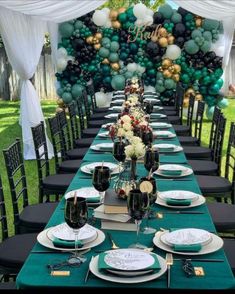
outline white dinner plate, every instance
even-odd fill
[[[163,110],[163,108],[164,107],[160,106],[155,105],[154,108],[154,110]]]
[[[164,200],[159,197],[158,196],[155,202],[157,204],[161,206],[162,206],[174,209],[185,209],[199,206],[205,203],[206,201],[205,197],[204,197],[201,195],[199,195],[198,199],[195,199],[197,200],[191,202],[191,204],[186,206],[187,205],[182,206],[176,205],[178,206],[174,205],[168,205],[165,200]]]
[[[166,262],[165,259],[158,255],[157,256],[161,269],[157,272],[155,274],[155,272],[143,275],[144,276],[120,276],[110,275],[104,271],[102,271],[102,272],[98,270],[98,260],[99,256],[95,256],[91,261],[89,267],[91,272],[96,276],[104,280],[106,280],[112,282],[130,284],[142,283],[156,279],[160,277],[166,272],[167,268]]]
[[[108,132],[103,132],[98,134],[98,137],[102,137],[107,138],[109,137],[109,132],[107,131]]]
[[[150,119],[157,119],[166,118],[166,115],[165,114],[157,113],[154,113],[150,114]]]
[[[188,252],[178,251],[174,251],[171,246],[166,244],[161,241],[161,237],[162,235],[167,233],[169,231],[164,231],[166,232],[158,232],[155,236],[153,240],[153,242],[155,245],[157,247],[165,251],[177,254],[190,256],[191,255],[199,255],[208,254],[217,251],[223,247],[223,239],[216,235],[211,233],[212,240],[211,241],[211,242],[202,247],[202,249],[198,252]]]
[[[64,222],[64,223],[58,225],[54,227],[49,231],[48,236],[52,235],[52,237],[54,237],[58,238],[62,240],[71,241],[75,241],[75,237],[74,230],[67,225],[68,224]],[[78,239],[84,244],[85,244],[94,240],[97,236],[97,230],[93,227],[88,224],[85,224],[80,230],[79,228]]]
[[[89,203],[89,198],[98,197],[100,197],[99,191],[98,191],[93,187],[84,187],[82,188],[70,191],[69,192],[65,194],[65,199],[67,199],[73,197],[74,197],[74,193],[76,193],[77,197],[81,197],[85,198]]]
[[[181,177],[185,176],[190,175],[194,172],[193,171],[191,168],[185,166],[174,164],[162,164],[154,173],[161,176],[166,177]],[[172,174],[164,174],[162,171],[164,170],[169,171],[180,170],[182,171],[180,175]]]
[[[122,108],[122,106],[113,106],[109,108],[110,109],[108,110],[115,111],[121,112]]]
[[[181,200],[189,200],[194,201],[198,199],[201,195],[190,191],[184,190],[170,190],[168,191],[158,192],[158,197],[166,201],[166,200],[170,198],[170,199]]]
[[[109,114],[104,116],[106,118],[118,118],[119,113],[113,113]]]
[[[204,246],[204,245],[209,244],[212,240],[211,233],[205,230],[193,228],[186,228],[184,229],[180,229],[170,232],[164,233],[166,234],[161,235],[160,239],[164,244],[172,246],[177,245],[196,245],[200,244]]]
[[[155,138],[157,139],[161,139],[159,138],[164,139],[172,138],[176,137],[176,134],[173,133],[169,131],[153,131],[153,136],[157,137]]]
[[[103,124],[101,127],[105,129],[106,129],[113,125],[115,123],[105,123],[107,124]]]
[[[93,150],[98,151],[108,151],[112,152],[114,143],[112,142],[108,143],[100,143],[95,145],[91,145],[91,147],[89,147]]]
[[[167,123],[163,122],[152,122],[149,124],[151,128],[156,129],[154,128],[159,129],[166,129],[172,127],[172,124]]]
[[[124,99],[116,99],[111,101],[112,104],[117,103],[124,102],[126,100]]]
[[[183,150],[183,147],[172,144],[156,144],[152,146],[154,147],[153,148],[158,150],[158,152],[168,153],[175,152],[179,152]]]
[[[154,98],[146,97],[146,98],[143,99],[144,101],[153,103],[153,104],[161,102],[159,101],[161,100]],[[152,95],[150,96],[152,97]]]
[[[39,233],[37,237],[37,241],[43,246],[52,249],[61,251],[69,251],[73,250],[71,248],[57,247],[54,246],[52,240],[53,236],[50,231],[52,228],[53,227],[49,228],[48,228]],[[97,235],[96,239],[92,241],[85,244],[84,245],[83,247],[77,249],[80,251],[90,248],[94,247],[102,243],[105,239],[105,234],[100,230],[95,228],[97,232]]]
[[[117,164],[115,164],[111,162],[95,162],[85,165],[82,166],[81,169],[82,172],[92,174],[95,167],[97,166],[101,166],[103,163],[103,166],[106,166],[110,168],[111,172],[111,174],[119,173],[120,171],[120,166]]]

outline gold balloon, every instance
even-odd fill
[[[92,44],[93,42],[93,38],[94,37],[90,36],[86,38],[86,41],[88,44]]]
[[[180,80],[180,75],[178,74],[173,74],[172,77],[173,80],[177,82]]]
[[[158,41],[158,37],[156,36],[152,36],[151,39],[151,41],[156,42]]]
[[[196,101],[200,101],[204,98],[203,97],[200,93],[198,94],[196,94],[195,97]]]
[[[160,28],[158,31],[160,36],[162,37],[166,37],[168,33],[166,29],[164,28]]]
[[[174,71],[175,73],[179,73],[181,70],[181,66],[177,64],[174,64]]]
[[[62,99],[60,98],[58,99],[56,100],[58,101],[56,101],[58,105],[58,106],[63,107],[64,105],[64,103]]]
[[[101,44],[99,43],[98,43],[94,45],[94,47],[97,51],[98,50],[101,48]]]
[[[168,39],[168,44],[171,45],[174,43],[175,37],[171,35],[172,36],[168,36],[167,41]]]
[[[126,8],[122,7],[118,9],[118,13],[124,13],[126,10]]]
[[[93,37],[93,39],[92,43],[95,44],[99,43],[99,40],[97,38]]]
[[[120,67],[119,63],[111,63],[111,65],[110,65],[113,70],[117,71],[121,68]]]
[[[111,10],[109,16],[111,20],[116,20],[118,16],[118,12],[115,10]]]
[[[102,34],[98,32],[99,33],[96,33],[94,37],[99,40],[103,39],[102,38]]]
[[[186,93],[189,97],[191,93],[193,95],[195,96],[195,92],[193,88],[188,88],[186,91]]]
[[[164,68],[160,67],[157,69],[161,72],[164,70],[162,69]]]
[[[187,98],[186,97],[183,101],[183,106],[184,108],[188,108],[189,106],[189,99]]]
[[[106,57],[102,62],[102,64],[109,64],[110,62]]]
[[[169,68],[172,64],[172,62],[169,58],[165,58],[162,62],[162,68],[165,69]]]
[[[201,18],[197,18],[195,22],[196,23],[196,27],[201,27],[202,25],[202,19]]]
[[[121,27],[121,23],[118,21],[112,21],[112,27],[116,29],[120,29]]]
[[[166,78],[170,78],[172,75],[172,73],[167,69],[166,68],[163,72],[163,76]]]
[[[167,47],[168,45],[168,43],[167,38],[163,37],[161,37],[158,41],[160,46],[163,47]]]

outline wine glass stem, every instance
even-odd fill
[[[77,259],[78,257],[78,230],[74,230],[75,238],[75,254],[74,254]]]
[[[103,204],[104,203],[105,191],[103,192],[99,192],[100,196],[100,203]]]
[[[135,220],[136,225],[137,227],[136,240],[136,244],[138,244],[139,240],[139,234],[140,228],[141,220]]]

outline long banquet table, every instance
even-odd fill
[[[86,284],[84,281],[89,265],[92,256],[97,255],[96,250],[104,250],[110,248],[110,243],[106,238],[104,242],[86,253],[87,261],[79,267],[72,267],[64,269],[70,271],[70,276],[51,276],[48,270],[47,265],[52,263],[56,260],[63,261],[72,254],[49,249],[37,243],[34,247],[17,277],[17,286],[19,289],[42,288],[117,288],[124,288],[153,289],[167,289],[167,275],[165,274],[154,280],[143,283],[130,284],[116,283],[101,279],[91,274]],[[174,264],[171,267],[171,280],[170,289],[177,289],[200,290],[205,289],[209,290],[224,289],[231,289],[235,288],[235,281],[231,270],[223,249],[217,251],[209,254],[196,256],[196,257],[212,259],[223,259],[223,262],[204,262],[194,261],[192,265],[204,268],[205,276],[195,276],[188,278],[182,268],[182,264],[181,260],[174,260]],[[150,225],[158,230],[161,228],[198,228],[207,230],[216,234],[216,231],[207,208],[206,204],[192,208],[186,210],[203,212],[203,214],[165,214],[164,211],[169,211],[169,208],[154,204],[155,211],[160,211],[164,214],[164,218],[156,218],[149,221]],[[198,184],[193,174],[183,178],[179,181],[165,180],[167,179],[155,175],[157,186],[159,191],[177,190],[186,190],[201,194]],[[121,248],[127,248],[135,239],[136,232],[124,231],[110,230],[113,238]],[[69,191],[86,186],[92,186],[91,179],[79,169],[76,174],[67,191]],[[83,164],[102,160],[105,161],[116,162],[111,153],[106,152],[100,154],[89,149],[83,160]],[[63,197],[47,225],[47,228],[57,225],[64,222],[63,209],[65,205],[65,201]],[[173,155],[160,155],[160,162],[181,164],[187,166],[187,161],[183,152],[178,152]],[[153,234],[148,235],[140,234],[140,241],[149,247],[153,247]],[[162,143],[172,143],[180,146],[177,137],[167,140],[155,140],[153,144]],[[139,177],[146,175],[146,171],[143,165],[140,161],[137,165],[137,173]],[[166,252],[155,247],[153,252],[165,258]],[[108,142],[107,139],[102,140],[98,135],[94,140],[93,144]],[[94,226],[100,229],[100,220],[97,219]],[[185,258],[186,256],[174,254],[174,258]],[[174,133],[174,128],[168,129]],[[101,128],[100,132],[106,131]],[[186,258],[191,258],[188,254]]]

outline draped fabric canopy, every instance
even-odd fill
[[[39,98],[35,89],[30,80],[36,71],[43,45],[45,33],[49,31],[51,35],[52,56],[54,56],[57,49],[58,39],[58,23],[66,21],[86,14],[103,4],[106,0],[92,1],[86,1],[82,0],[72,1],[60,1],[56,0],[50,1],[42,1],[0,0],[0,33],[2,36],[8,58],[13,68],[17,73],[21,79],[22,83],[20,96],[21,100],[21,108],[20,123],[22,126],[22,133],[24,148],[24,159],[35,159],[35,155],[31,131],[31,128],[44,120]],[[47,137],[49,157],[51,158],[53,154],[52,146]]]

